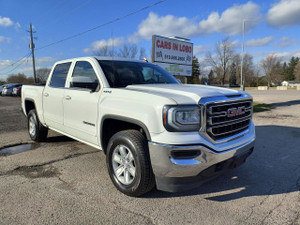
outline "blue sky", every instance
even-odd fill
[[[50,67],[55,61],[69,58],[93,55],[93,51],[106,44],[113,44],[117,48],[125,43],[133,43],[145,48],[149,59],[151,55],[151,36],[155,34],[165,36],[181,36],[190,38],[194,45],[194,52],[201,62],[207,51],[213,50],[215,44],[228,36],[235,45],[236,54],[241,52],[242,34],[242,21],[246,18],[245,51],[253,55],[254,61],[258,64],[261,59],[271,54],[275,54],[284,60],[288,60],[292,56],[300,56],[300,0],[266,0],[262,1],[222,0],[209,1],[199,0],[166,0],[152,7],[108,25],[99,28],[69,40],[41,49],[39,48],[77,34],[127,15],[144,7],[159,2],[159,0],[142,1],[138,0],[125,1],[115,0],[104,0],[100,1],[94,0],[54,0],[48,1],[26,0],[0,0],[0,79],[6,79],[7,75],[22,72],[28,75],[32,74],[31,57],[17,61],[29,53],[29,23],[33,24],[35,33],[36,57],[37,68]]]

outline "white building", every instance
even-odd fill
[[[284,86],[296,87],[300,86],[300,82],[290,81],[285,81],[281,82],[281,85]]]

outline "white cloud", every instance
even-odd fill
[[[21,27],[20,23],[17,22],[17,24],[16,22],[14,27],[16,31],[19,31]]]
[[[277,27],[286,27],[298,24],[299,26],[300,22],[300,4],[299,0],[281,0],[280,2],[276,4],[268,11],[267,16],[267,20],[270,25]]]
[[[27,63],[27,65],[32,64],[32,60],[31,56],[29,56],[26,58],[21,59],[20,63],[25,64],[26,65]],[[36,57],[35,61],[37,62],[38,59]]]
[[[267,54],[265,51],[261,51],[252,53],[250,54],[255,58],[265,57]]]
[[[6,17],[1,17],[0,15],[0,26],[5,27],[12,26],[14,24],[12,20],[10,18]]]
[[[199,31],[197,31],[198,27],[197,24],[194,23],[193,20],[189,19],[185,17],[176,17],[172,15],[168,15],[160,17],[156,14],[152,12],[150,12],[147,18],[140,23],[138,30],[134,35],[134,36],[138,37],[138,36],[143,38],[145,39],[149,39],[151,38],[153,34],[157,34],[167,36],[175,36],[173,35],[181,36],[185,36],[185,37],[193,35]]]
[[[197,36],[203,34],[210,34],[216,32],[232,35],[240,34],[242,31],[242,23],[243,19],[256,19],[248,23],[247,24],[247,29],[248,31],[253,28],[258,23],[261,16],[260,11],[260,7],[256,4],[250,1],[250,2],[240,5],[234,5],[230,8],[226,9],[221,15],[217,12],[213,12],[209,15],[207,19],[197,22],[195,18],[179,17],[172,15],[160,16],[154,12],[150,12],[147,18],[140,23],[137,31],[133,35],[129,37],[129,41],[136,43],[142,38],[150,40],[153,34],[167,36],[181,36],[186,37]]]
[[[100,49],[107,46],[110,47],[116,47],[120,46],[124,44],[124,39],[123,37],[119,37],[117,38],[111,38],[107,40],[100,40],[96,41],[91,44],[91,48],[87,48],[83,50],[86,53],[99,50]]]
[[[0,42],[6,42],[8,43],[12,40],[10,38],[2,36],[0,36]]]
[[[43,57],[41,58],[35,58],[35,62],[37,66],[43,65],[47,64],[46,65],[55,61],[56,61],[56,59],[52,57]],[[25,65],[32,65],[32,58],[30,57],[28,57],[21,60],[21,62]]]
[[[32,74],[33,74],[33,68],[31,67],[25,67],[27,68],[22,68],[17,70],[17,73]],[[36,70],[40,68],[36,67]]]
[[[25,73],[23,74],[32,76],[33,72],[33,67],[31,66],[32,67],[27,67],[21,68],[17,70],[16,69],[16,73]],[[37,70],[45,68],[51,69],[51,67],[36,67],[36,71]]]
[[[199,60],[200,64],[204,64],[204,63],[206,60],[206,56],[204,55],[205,56],[198,57],[198,62]]]
[[[285,36],[281,38],[276,44],[278,46],[282,48],[287,47],[294,45],[300,44],[299,43],[299,41],[295,40],[288,36]]]
[[[205,66],[204,68],[203,66],[203,71],[207,72],[208,73],[214,68],[211,66]]]
[[[42,58],[37,58],[36,60],[36,64],[45,64],[50,63],[55,61],[56,59],[52,57],[44,57]]]
[[[129,36],[128,38],[128,42],[132,44],[136,44],[140,42],[140,38],[138,34],[139,33],[134,33],[134,34]]]
[[[239,40],[235,40],[230,42],[232,47],[235,48],[237,48],[241,46],[241,43],[240,45]]]
[[[85,53],[88,53],[92,51],[90,48],[87,48],[83,49],[84,54]]]
[[[36,58],[36,69],[43,67],[43,68],[46,66],[46,67],[50,66],[48,64],[56,60],[55,58],[49,57],[44,57],[40,58]],[[27,69],[22,68],[22,66],[32,65],[32,61],[31,57],[28,57],[21,60],[20,63],[23,64],[19,70],[15,70],[18,72],[22,72],[25,73],[30,72],[29,68],[31,68],[31,72],[32,71],[32,67],[29,67]],[[19,65],[19,62],[18,64],[14,64],[15,62],[11,60],[0,60],[0,68],[2,67],[6,67],[15,66]],[[46,65],[44,66],[42,65]],[[10,67],[12,68],[14,67]],[[3,72],[5,72],[4,70]]]
[[[288,52],[273,52],[268,55],[273,55],[281,59],[282,62],[286,62],[290,60],[292,56],[293,57],[294,56],[295,57],[299,57],[300,59],[300,49],[297,50]]]
[[[207,46],[199,45],[197,46],[193,46],[193,54],[196,55],[205,53],[208,49],[208,47]]]
[[[273,41],[274,37],[272,36],[267,37],[258,39],[253,39],[246,42],[246,46],[251,47],[259,47],[268,45],[269,43]]]
[[[13,62],[10,60],[0,60],[0,67],[6,67],[12,65]]]
[[[199,26],[202,33],[209,34],[215,32],[225,33],[231,35],[236,35],[242,33],[242,21],[245,19],[251,20],[255,19],[256,20],[251,22],[247,23],[247,29],[253,29],[256,24],[259,23],[259,19],[261,18],[260,7],[256,4],[251,1],[247,3],[242,5],[235,5],[230,8],[226,9],[220,16],[218,12],[213,12],[209,15],[207,19],[200,22]]]

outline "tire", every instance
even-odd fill
[[[136,197],[144,194],[150,191],[154,187],[155,183],[154,176],[151,165],[150,160],[147,142],[145,138],[139,131],[135,130],[125,130],[117,133],[113,135],[109,141],[107,150],[106,155],[106,161],[109,174],[112,181],[115,186],[118,190],[126,195]]]
[[[47,137],[48,131],[48,129],[41,124],[39,120],[35,108],[28,113],[28,131],[30,138],[34,141],[38,142],[45,141]]]

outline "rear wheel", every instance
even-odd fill
[[[109,174],[113,183],[119,191],[129,196],[139,196],[149,191],[153,188],[155,184],[148,151],[148,147],[147,142],[145,138],[139,131],[135,130],[124,130],[126,131],[121,131],[112,136],[109,142],[106,155],[107,159],[107,166]]]
[[[41,124],[39,120],[35,108],[28,113],[28,131],[30,138],[34,141],[38,142],[46,140],[48,132],[48,129]]]

